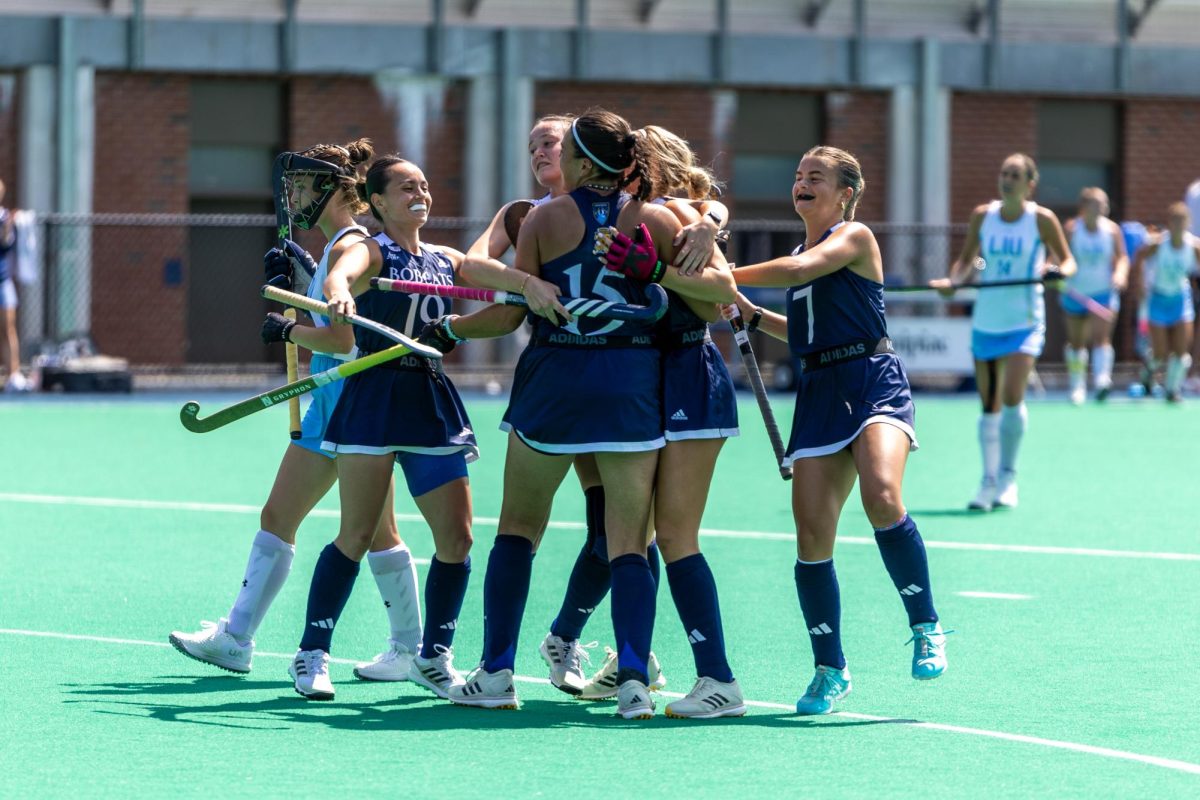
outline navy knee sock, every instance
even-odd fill
[[[627,554],[610,561],[612,580],[612,615],[618,658],[618,685],[632,678],[648,685],[647,667],[654,624],[656,588],[647,559],[639,554]]]
[[[816,666],[824,665],[841,669],[846,666],[840,639],[840,592],[832,559],[819,562],[805,562],[797,560],[794,573],[801,608],[809,634]]]
[[[909,625],[937,621],[938,617],[934,608],[930,583],[926,550],[916,525],[907,514],[893,526],[875,531],[875,537],[885,566],[896,588],[900,594],[909,618]]]
[[[561,607],[550,628],[551,633],[566,640],[577,640],[581,635],[584,627],[595,609],[608,593],[611,585],[611,578],[606,551],[607,545],[604,524],[604,493],[602,487],[593,487],[585,490],[586,508],[587,538],[577,558],[568,582]]]
[[[667,578],[674,602],[692,648],[698,677],[710,677],[722,682],[730,682],[734,679],[726,657],[722,622],[716,585],[710,568],[703,554],[697,554],[666,565]]]
[[[425,585],[424,599],[425,605],[425,622],[420,655],[423,659],[436,657],[439,647],[451,647],[468,584],[471,570],[470,556],[462,563],[449,563],[441,561],[435,556],[431,561]]]
[[[360,565],[343,554],[334,544],[330,542],[322,551],[315,566],[308,598],[305,628],[299,646],[300,650],[320,650],[330,652],[333,631],[351,593]]]
[[[483,668],[490,672],[514,668],[516,648],[522,619],[529,591],[533,556],[531,541],[517,535],[498,534],[488,559],[484,587],[484,605],[485,623]]]

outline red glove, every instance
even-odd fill
[[[607,268],[621,273],[635,280],[646,282],[660,282],[666,270],[666,265],[660,261],[649,232],[645,224],[639,224],[635,230],[633,239],[620,233],[616,232],[604,257]]]

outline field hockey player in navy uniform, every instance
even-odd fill
[[[237,673],[250,672],[256,630],[291,571],[297,527],[338,478],[333,454],[320,448],[343,384],[336,382],[315,389],[301,425],[301,438],[288,445],[260,519],[243,582],[228,616],[196,633],[173,632],[168,639],[181,652],[197,660]],[[352,215],[367,210],[357,194],[358,168],[374,156],[368,139],[344,145],[318,145],[299,153],[292,163],[304,165],[304,170],[286,174],[293,223],[302,229],[319,228],[328,242],[308,288],[308,295],[323,302],[322,286],[327,269],[353,244],[366,238],[367,230],[354,223]],[[409,659],[420,639],[420,610],[415,565],[397,530],[389,491],[386,511],[378,520],[368,556],[390,623],[389,647],[372,662],[356,667],[357,677],[374,680],[406,680]],[[272,311],[262,326],[264,342],[293,342],[312,351],[312,372],[320,372],[351,356],[355,340],[349,325],[330,325],[324,317],[314,316],[311,325],[299,324]],[[288,288],[293,271],[292,259],[312,259],[295,243],[288,241],[285,250],[271,249],[265,259],[269,282]]]
[[[1167,402],[1178,402],[1182,396],[1182,385],[1192,363],[1191,351],[1195,313],[1191,283],[1200,270],[1200,239],[1188,232],[1190,214],[1186,203],[1173,203],[1168,210],[1168,229],[1152,239],[1140,249],[1136,257],[1136,265],[1143,278],[1142,285],[1147,296],[1147,307],[1153,355],[1152,372],[1160,365],[1166,364],[1165,385]]]
[[[1038,179],[1036,163],[1027,155],[1014,153],[1003,161],[999,177],[1001,199],[974,208],[960,256],[951,266],[949,276],[929,283],[949,297],[975,273],[981,287],[993,281],[1028,280],[1030,284],[981,289],[972,311],[972,343],[976,382],[983,408],[978,427],[983,464],[983,477],[977,495],[967,505],[971,510],[988,511],[997,506],[1014,508],[1018,502],[1016,475],[1017,456],[1029,421],[1024,399],[1031,372],[1045,345],[1045,307],[1042,280],[1054,274],[1067,279],[1075,273],[1075,263],[1058,219],[1054,212],[1029,200]],[[1046,266],[1047,249],[1058,265],[1057,269]]]
[[[658,339],[661,351],[663,404],[666,445],[660,453],[653,507],[653,531],[665,562],[668,584],[694,656],[697,680],[689,695],[665,706],[668,717],[707,718],[744,715],[743,695],[728,664],[716,585],[711,570],[699,546],[699,530],[718,454],[727,438],[738,434],[735,388],[721,354],[708,336],[708,323],[720,319],[719,307],[670,289],[668,313],[659,324]],[[684,224],[695,224],[702,216],[695,203],[709,200],[715,186],[712,174],[695,164],[695,157],[686,141],[659,126],[647,126],[637,132],[645,151],[656,165],[659,178],[650,191],[654,203],[668,208]],[[608,648],[605,664],[580,695],[586,700],[616,694],[618,654]],[[715,247],[715,238],[708,241],[710,269],[728,270],[724,257]],[[722,204],[716,203],[723,221],[729,217]],[[571,585],[564,606],[574,598]]]
[[[303,637],[290,669],[297,692],[311,699],[332,699],[334,691],[328,675],[329,650],[336,623],[347,601],[373,529],[382,514],[391,512],[386,502],[395,462],[400,464],[409,491],[433,533],[435,551],[425,585],[426,617],[420,651],[411,658],[410,679],[444,697],[447,686],[461,679],[451,665],[453,633],[470,573],[471,499],[466,466],[478,453],[471,425],[456,390],[445,375],[422,358],[408,354],[347,379],[322,445],[337,456],[342,518],[337,539],[323,550],[313,573]],[[345,314],[357,313],[413,336],[447,312],[450,301],[438,297],[383,292],[368,288],[372,276],[450,285],[463,256],[455,251],[421,244],[418,230],[427,221],[432,201],[425,177],[416,165],[394,156],[385,156],[372,163],[360,192],[383,227],[383,232],[348,249],[324,281],[332,318],[340,322]],[[361,356],[390,347],[393,341],[356,327],[355,340]]]
[[[1089,342],[1092,346],[1092,369],[1097,401],[1105,401],[1111,390],[1115,351],[1112,344],[1112,331],[1120,304],[1120,296],[1127,286],[1129,262],[1120,225],[1108,218],[1109,208],[1108,194],[1098,187],[1087,187],[1080,192],[1078,215],[1066,223],[1065,233],[1078,270],[1065,285],[1114,312],[1114,321],[1104,320],[1090,313],[1087,307],[1065,292],[1060,294],[1060,302],[1065,316],[1067,337],[1065,360],[1068,368],[1070,400],[1074,405],[1082,404],[1086,398]]]
[[[484,594],[486,624],[483,662],[462,687],[451,689],[450,700],[460,704],[512,709],[519,705],[512,678],[521,619],[528,594],[534,546],[543,531],[555,493],[576,453],[594,452],[606,495],[605,519],[612,584],[612,614],[619,658],[618,712],[627,719],[653,716],[647,671],[654,615],[655,585],[646,556],[646,531],[658,451],[664,444],[660,387],[660,358],[650,325],[581,318],[561,329],[538,320],[530,344],[519,361],[504,426],[510,432],[499,531],[489,558]],[[636,140],[625,119],[596,109],[575,119],[563,150],[562,171],[569,194],[539,206],[527,218],[517,245],[516,265],[558,285],[565,294],[644,304],[646,281],[657,280],[666,285],[695,284],[711,303],[733,295],[731,278],[713,269],[689,278],[651,256],[651,251],[676,255],[673,241],[681,226],[669,210],[631,200],[618,189],[654,169],[635,149]],[[596,231],[615,222],[623,232],[637,232],[625,258],[617,260],[620,271],[609,270],[594,252]],[[643,199],[653,180],[641,192]]]
[[[817,671],[796,708],[801,715],[825,714],[852,689],[840,638],[840,592],[832,559],[838,519],[857,478],[862,502],[886,567],[907,611],[913,642],[912,677],[934,679],[946,670],[945,637],[934,608],[924,544],[901,499],[901,485],[908,452],[916,447],[913,408],[907,376],[888,339],[884,311],[882,258],[872,231],[852,219],[865,185],[858,161],[845,150],[818,146],[804,155],[798,167],[792,192],[794,207],[806,224],[806,241],[789,256],[734,270],[740,286],[787,287],[787,317],[764,310],[760,328],[773,337],[787,341],[801,368],[787,460],[794,469],[792,504],[797,527],[798,559],[793,572]],[[759,310],[739,297],[745,316]]]

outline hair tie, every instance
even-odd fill
[[[577,131],[577,120],[572,122],[571,130],[573,138],[576,144],[590,160],[605,171],[615,174],[619,174],[623,170],[615,169],[608,165],[596,157],[583,143]]]

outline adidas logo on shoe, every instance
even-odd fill
[[[330,618],[310,622],[310,626],[332,630],[334,627],[334,621]]]
[[[901,595],[910,596],[917,595],[923,591],[923,588],[914,584],[912,584],[900,590]]]
[[[672,420],[677,421],[687,421],[688,418],[683,409],[678,409],[671,417]]]
[[[832,628],[828,624],[823,622],[819,625],[809,629],[810,634],[817,636],[833,633]]]
[[[707,638],[703,636],[698,629],[693,629],[688,636],[689,643],[696,644],[707,641]]]

